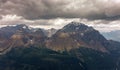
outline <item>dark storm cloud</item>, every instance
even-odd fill
[[[79,18],[96,19],[103,19],[110,20],[114,19],[112,20],[119,19],[120,17],[120,2],[117,1],[119,0],[108,0],[110,1],[106,0],[0,0],[0,15],[13,14],[18,14],[16,15],[21,16],[27,19],[49,19],[58,17],[65,18]]]

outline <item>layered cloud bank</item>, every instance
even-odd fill
[[[120,30],[120,23],[119,18],[120,20],[120,0],[0,0],[0,25],[2,26],[7,25],[24,24],[31,25],[29,26],[35,27],[52,28],[52,27],[56,28],[60,28],[67,24],[68,23],[72,21],[78,21],[94,27],[95,28],[101,31],[107,31]]]

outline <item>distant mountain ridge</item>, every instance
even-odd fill
[[[105,32],[100,33],[109,40],[113,40],[118,41],[120,42],[120,30],[115,30],[117,31]]]
[[[69,50],[78,48],[83,47],[89,48],[103,52],[108,52],[107,48],[110,44],[110,42],[103,37],[98,31],[93,28],[81,23],[77,22],[72,22],[70,23],[62,28],[62,29],[57,30],[55,29],[43,30],[45,29],[32,29],[27,26],[23,24],[14,26],[10,26],[6,27],[0,29],[1,33],[0,34],[0,48],[1,50],[5,48],[6,48],[6,44],[5,43],[13,44],[12,43],[14,42],[13,46],[23,46],[27,47],[32,46],[44,46],[50,49],[57,51],[62,51],[66,50],[69,51]]]

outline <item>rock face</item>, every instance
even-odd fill
[[[107,51],[105,47],[104,43],[108,42],[107,41],[99,32],[95,30],[91,27],[89,27],[81,23],[73,22],[71,22],[71,23],[63,27],[63,28],[59,30],[47,41],[46,46],[49,48],[56,50],[66,50],[70,51],[68,50],[75,48],[79,48],[81,46],[85,47],[90,48],[104,52],[108,52]]]
[[[19,31],[12,35],[11,38],[12,41],[15,41],[15,45],[13,46],[26,46],[26,47],[34,45],[41,46],[45,45],[44,44],[44,43],[46,36],[45,36],[43,31],[41,30],[43,29],[39,29],[33,32],[33,31],[26,32],[22,30]]]
[[[34,31],[34,30],[29,29],[29,27],[25,25],[21,24],[22,25],[11,26],[5,27],[0,29],[2,32],[0,34],[0,51],[2,51],[12,46],[13,47],[29,47],[35,45],[39,46],[43,46],[44,44],[45,39],[46,37],[43,31],[41,30],[43,29],[38,29]]]
[[[40,47],[44,46],[46,38],[47,38],[42,29],[40,29],[36,30],[34,33],[33,31],[31,35],[30,33],[29,39],[30,38],[32,42],[33,40],[34,45],[38,46],[42,46]]]
[[[13,47],[12,42],[14,41],[10,38],[13,37],[15,38],[13,39],[17,38],[20,38],[22,36],[19,34],[15,35],[13,34],[16,34],[17,31],[22,30],[23,30],[23,27],[24,26],[26,25],[15,25],[17,26],[10,26],[4,27],[0,29],[0,47],[1,51],[5,49],[6,49],[12,45]],[[25,29],[24,30],[28,30],[26,29]],[[27,27],[28,26],[26,26],[26,27]]]

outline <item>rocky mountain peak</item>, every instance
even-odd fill
[[[89,48],[90,48],[101,51],[106,52],[106,50],[104,44],[107,40],[96,30],[91,27],[88,26],[84,24],[76,22],[72,22],[70,23],[62,28],[63,29],[58,30],[51,38],[50,42],[46,44],[48,45],[46,46],[52,46],[52,49],[59,50],[67,49],[68,50],[75,48],[80,48],[78,47],[83,46]]]
[[[19,24],[17,25],[16,26],[16,27],[25,29],[29,27],[28,26],[24,24]]]
[[[61,31],[68,32],[77,32],[75,31],[79,32],[83,32],[95,30],[91,27],[88,27],[88,26],[82,23],[76,22],[72,22],[67,25],[63,27]]]

